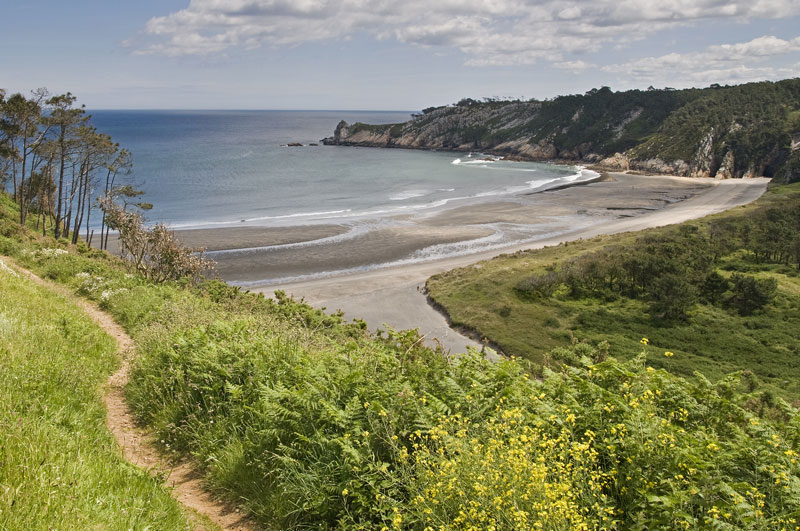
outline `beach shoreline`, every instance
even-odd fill
[[[217,240],[228,238],[228,250],[210,253],[210,257],[218,262],[217,271],[225,281],[245,288],[261,290],[273,286],[365,273],[369,271],[472,256],[487,252],[502,252],[510,247],[531,245],[538,241],[567,234],[615,219],[638,216],[690,198],[715,185],[715,181],[673,177],[644,177],[615,174],[612,176],[599,176],[590,183],[581,183],[533,194],[526,192],[433,210],[372,220],[362,220],[351,226],[326,226],[325,231],[338,231],[334,236],[315,240],[304,236],[306,230],[321,230],[304,226],[264,229],[261,246],[245,248],[233,229],[220,228],[197,230],[192,236],[207,234]],[[275,236],[284,232],[284,243],[276,244]],[[178,238],[184,239],[185,232],[177,231]]]
[[[187,246],[207,248],[209,257],[217,261],[217,275],[227,282],[271,297],[277,289],[329,311],[342,310],[347,318],[365,320],[371,330],[386,326],[398,329],[417,328],[430,339],[434,337],[448,350],[458,352],[481,345],[451,329],[444,316],[429,306],[423,291],[426,279],[434,274],[475,263],[503,254],[616,232],[634,231],[693,219],[754,200],[765,190],[768,179],[726,180],[664,176],[647,176],[606,172],[588,183],[578,182],[535,193],[523,192],[445,208],[352,223],[343,222],[275,227],[235,226],[174,231],[177,237]]]
[[[462,256],[308,280],[258,287],[253,286],[251,290],[270,296],[277,290],[281,290],[312,305],[332,311],[342,310],[346,318],[364,319],[372,330],[388,326],[397,329],[417,328],[429,344],[439,344],[452,353],[463,352],[469,347],[480,349],[481,344],[451,328],[445,316],[429,305],[423,289],[426,281],[432,275],[459,267],[473,265],[498,255],[555,245],[563,242],[589,238],[599,235],[643,230],[649,228],[673,224],[720,212],[756,200],[766,189],[769,179],[719,180],[664,176],[652,177],[632,176],[621,173],[612,173],[617,191],[644,189],[648,191],[664,191],[660,186],[650,187],[657,182],[669,181],[688,194],[686,198],[665,204],[662,208],[640,211],[638,215],[622,215],[582,228],[529,243]],[[589,185],[553,192],[563,201],[573,203],[582,197],[588,205],[609,199],[608,193],[600,194],[592,200],[582,194],[574,195],[576,190],[592,193]],[[626,202],[626,197],[615,197],[616,207]],[[640,201],[628,207],[642,206]]]

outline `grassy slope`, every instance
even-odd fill
[[[43,275],[63,283],[99,303],[132,333],[140,350],[128,395],[136,410],[172,450],[191,454],[204,466],[208,481],[246,505],[267,528],[424,529],[519,528],[695,528],[717,524],[754,529],[785,528],[800,511],[800,433],[797,412],[778,399],[771,405],[737,392],[737,380],[688,382],[635,360],[624,365],[612,359],[593,364],[604,356],[584,343],[570,348],[583,365],[545,372],[543,382],[530,378],[524,364],[510,359],[493,364],[474,355],[452,360],[419,346],[415,333],[399,333],[385,341],[306,306],[284,299],[277,304],[212,281],[195,290],[178,283],[154,285],[127,273],[117,261],[89,250],[67,246],[68,254],[41,250],[61,245],[0,230],[0,246]]]
[[[717,307],[698,305],[692,312],[688,324],[665,325],[650,318],[645,303],[624,298],[612,301],[576,299],[557,295],[546,300],[526,301],[516,295],[514,288],[522,278],[585,252],[595,251],[607,245],[628,244],[640,234],[624,234],[601,237],[539,250],[503,256],[481,264],[436,275],[427,282],[431,297],[446,309],[454,323],[471,328],[499,345],[505,352],[543,363],[550,348],[567,344],[573,336],[594,342],[608,341],[616,356],[629,360],[640,351],[639,339],[646,336],[650,341],[648,363],[658,367],[667,367],[678,374],[691,375],[697,370],[714,380],[736,370],[749,369],[763,382],[782,395],[794,399],[800,398],[800,335],[800,276],[779,273],[787,268],[764,266],[758,275],[776,277],[779,282],[779,296],[762,314],[744,317]],[[757,203],[716,217],[744,214],[780,195],[800,195],[800,186],[792,185],[771,191]],[[668,349],[676,355],[668,360],[662,354]],[[731,266],[742,267],[732,259]],[[696,223],[707,223],[712,217]]]
[[[100,398],[101,386],[119,363],[115,342],[73,304],[54,293],[0,267],[0,434],[0,529],[143,529],[148,527],[162,529],[185,529],[189,527],[179,507],[159,481],[124,461],[115,442],[105,426],[105,412]]]

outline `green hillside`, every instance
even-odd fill
[[[737,86],[714,86],[704,89],[657,89],[614,92],[608,87],[591,90],[582,95],[567,95],[544,101],[480,101],[465,99],[453,105],[429,108],[402,124],[374,125],[340,123],[332,137],[325,140],[327,144],[480,151],[531,160],[580,161],[620,168],[695,176],[727,177],[766,176],[785,182],[800,180],[800,78],[782,81],[753,83]]]
[[[0,263],[0,434],[0,530],[158,529],[169,530],[190,529],[189,522],[160,480],[127,463],[105,425],[105,412],[101,399],[101,387],[120,362],[114,340],[103,332],[71,301],[35,284],[11,268]],[[14,225],[2,217],[2,234],[7,235]],[[8,251],[9,241],[0,236],[0,240]]]
[[[499,257],[476,267],[461,268],[431,278],[427,284],[431,299],[443,307],[453,321],[498,344],[504,352],[544,364],[553,359],[551,349],[569,344],[571,337],[589,340],[594,346],[604,345],[622,359],[632,359],[641,352],[640,337],[649,338],[648,363],[691,378],[696,370],[714,379],[733,371],[745,371],[752,387],[796,401],[800,395],[800,184],[772,188],[754,204],[694,222],[636,233],[609,236]],[[663,351],[675,352],[673,357],[663,357]]]
[[[394,332],[376,338],[359,322],[347,323],[279,294],[275,302],[210,280],[195,285],[189,280],[156,283],[134,273],[121,261],[88,247],[36,236],[12,222],[18,214],[6,197],[0,209],[0,252],[95,301],[129,331],[138,346],[127,397],[139,417],[169,451],[192,456],[211,486],[253,514],[265,528],[416,529],[521,529],[717,528],[776,529],[793,527],[800,510],[799,412],[738,373],[715,381],[698,376],[688,380],[658,367],[646,358],[662,356],[671,343],[639,345],[640,354],[626,362],[614,360],[617,348],[565,342],[550,352],[546,369],[515,358],[492,363],[473,353],[454,359],[421,346],[416,332]],[[40,453],[50,441],[32,439],[25,449],[4,445],[0,519],[16,516],[9,493],[23,488],[23,452]],[[13,299],[30,314],[41,306],[42,293]],[[0,351],[8,370],[26,370],[11,347]],[[103,525],[99,507],[80,508],[82,518]],[[61,428],[78,439],[85,413]],[[69,497],[51,495],[68,512],[80,506]],[[71,392],[71,401],[87,404],[92,400]],[[55,347],[42,343],[41,354],[52,357]],[[76,356],[71,366],[86,372]],[[107,464],[105,468],[127,470],[125,465]],[[681,363],[678,351],[668,360]]]

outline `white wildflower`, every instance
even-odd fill
[[[18,275],[14,270],[7,266],[4,262],[0,260],[0,269],[14,277],[18,277]]]

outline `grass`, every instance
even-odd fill
[[[569,325],[573,318],[572,309],[559,304],[523,304],[514,292],[514,287],[521,278],[537,271],[545,271],[551,264],[561,262],[581,253],[595,251],[612,242],[628,242],[633,240],[634,235],[624,234],[617,236],[601,236],[579,242],[563,244],[534,251],[524,251],[509,255],[502,255],[490,261],[436,275],[427,281],[428,291],[434,300],[444,306],[454,325],[465,327],[498,344],[506,353],[526,358],[541,366],[545,361],[545,356],[552,348],[568,344],[571,337]]]
[[[640,352],[639,338],[649,338],[648,363],[691,378],[696,370],[714,380],[734,371],[750,371],[758,384],[790,400],[800,399],[800,293],[800,277],[793,266],[753,264],[737,253],[719,263],[721,273],[729,277],[731,270],[742,270],[761,278],[774,277],[778,282],[778,296],[761,312],[744,317],[731,310],[705,304],[697,304],[690,311],[687,321],[667,322],[651,317],[646,302],[621,297],[577,299],[558,289],[551,297],[532,299],[519,296],[515,289],[521,279],[546,271],[577,256],[596,251],[610,245],[629,245],[643,233],[627,234],[600,237],[538,250],[502,256],[480,264],[451,271],[433,277],[426,283],[432,299],[444,308],[453,322],[491,340],[507,354],[526,358],[539,365],[547,364],[549,352],[556,347],[567,345],[576,337],[596,345],[607,341],[617,358],[631,359]],[[754,204],[692,223],[701,227],[725,216],[745,216],[773,200],[800,196],[800,186],[775,187]],[[676,355],[668,361],[662,354],[672,350]],[[673,229],[663,228],[644,232],[661,233]]]
[[[115,342],[71,302],[0,266],[0,431],[3,435],[0,450],[0,529],[190,529],[178,503],[172,499],[160,481],[125,461],[115,441],[105,427],[105,412],[101,400],[102,385],[119,363]]]
[[[703,380],[696,385],[635,360],[627,364],[588,361],[603,357],[588,345],[576,345],[558,355],[582,360],[585,366],[544,373],[542,382],[529,378],[523,363],[512,360],[492,364],[473,355],[451,361],[416,344],[416,334],[396,333],[384,342],[351,325],[284,298],[276,303],[211,282],[194,291],[175,284],[157,286],[108,270],[101,281],[80,273],[97,262],[81,256],[27,254],[35,268],[62,272],[68,283],[91,298],[103,300],[102,292],[116,291],[102,303],[133,331],[141,353],[127,395],[139,414],[171,450],[198,458],[210,483],[246,507],[267,528],[418,529],[429,525],[455,529],[495,526],[502,529],[538,523],[545,529],[631,527],[636,521],[650,528],[709,525],[717,518],[729,525],[757,529],[786,525],[799,503],[792,490],[797,477],[795,411],[779,401],[774,409],[758,397],[735,393],[735,377],[715,385]]]

